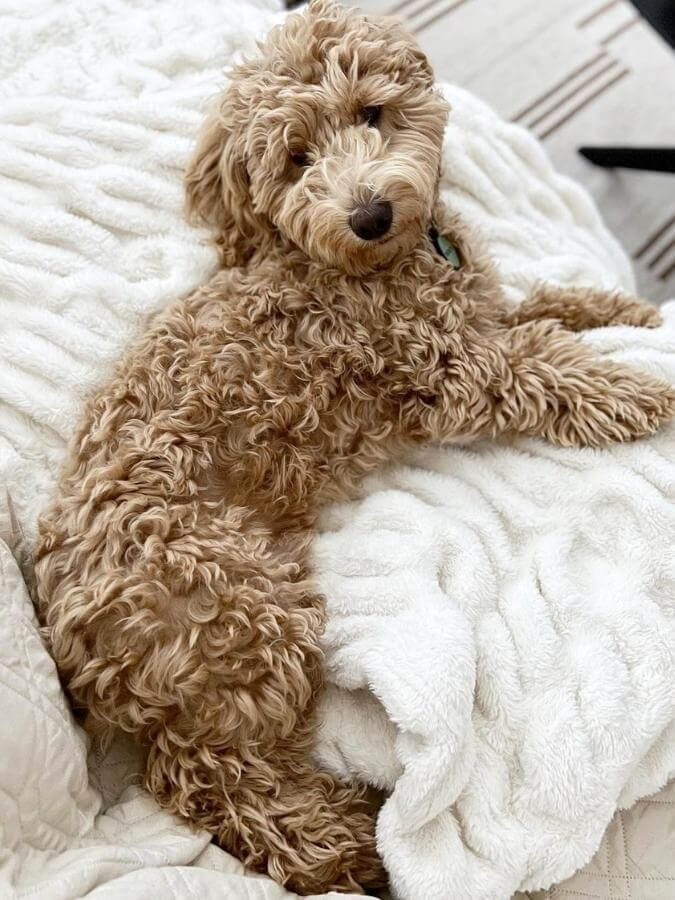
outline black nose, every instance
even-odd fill
[[[374,199],[367,204],[357,207],[351,214],[349,218],[350,227],[356,235],[364,240],[371,240],[381,237],[387,233],[391,226],[392,220],[392,206],[387,200],[379,199]]]

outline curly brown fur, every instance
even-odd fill
[[[41,616],[59,670],[76,703],[87,708],[98,727],[130,731],[149,748],[146,783],[161,805],[208,829],[243,862],[302,892],[373,887],[384,880],[374,841],[374,816],[359,792],[309,764],[322,666],[319,644],[324,609],[307,571],[308,538],[319,502],[351,490],[361,476],[416,441],[515,434],[540,435],[561,446],[600,446],[649,434],[673,413],[675,394],[668,384],[619,364],[601,360],[569,330],[616,323],[656,325],[658,313],[640,301],[597,291],[539,287],[518,311],[505,304],[493,267],[476,253],[474,239],[439,205],[438,182],[446,110],[424,56],[397,24],[370,21],[329,3],[317,2],[270,35],[256,59],[240,64],[207,121],[186,177],[189,209],[212,226],[226,266],[211,281],[152,322],[87,408],[55,502],[42,519],[37,568]],[[383,240],[361,240],[348,226],[351,209],[377,195],[391,200],[392,228]],[[456,241],[463,263],[457,272],[436,252],[426,233],[431,221]],[[383,107],[376,125],[366,110]]]

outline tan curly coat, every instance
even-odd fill
[[[374,841],[374,819],[359,790],[313,768],[309,756],[315,732],[315,703],[321,684],[322,601],[307,574],[307,548],[318,503],[350,490],[363,475],[414,442],[475,436],[537,435],[562,446],[598,446],[651,433],[674,412],[675,393],[666,383],[595,356],[571,331],[614,323],[658,325],[657,310],[635,299],[593,291],[541,287],[516,311],[506,306],[494,271],[464,228],[444,211],[437,197],[445,108],[424,55],[396,23],[371,21],[321,0],[271,34],[257,57],[238,66],[206,123],[187,175],[188,209],[215,231],[224,266],[209,283],[156,318],[87,406],[55,502],[42,518],[36,568],[42,621],[64,683],[96,728],[130,731],[148,748],[146,784],[160,804],[210,831],[245,863],[302,892],[373,887],[384,880]],[[393,208],[392,228],[381,240],[363,240],[348,226],[351,210],[385,196]],[[431,221],[457,245],[463,265],[456,271],[435,249],[427,234]]]

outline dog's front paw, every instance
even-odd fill
[[[663,320],[659,309],[650,303],[641,299],[630,297],[621,297],[611,318],[611,325],[626,325],[636,327],[656,328],[661,325]]]
[[[675,387],[656,379],[651,379],[645,383],[642,392],[635,402],[638,412],[633,421],[634,430],[630,438],[636,438],[656,432],[660,427],[670,421],[675,415]]]
[[[629,442],[652,434],[675,416],[675,389],[665,382],[636,373],[627,372],[626,378],[613,382],[612,386],[593,399],[560,411],[546,436],[554,443],[562,446],[603,447],[612,443]]]

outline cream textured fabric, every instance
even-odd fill
[[[369,483],[367,500],[328,510],[316,551],[317,569],[329,601],[328,673],[335,685],[327,694],[319,757],[396,789],[380,823],[380,841],[400,894],[410,898],[507,897],[515,887],[533,888],[568,874],[592,855],[615,807],[658,787],[672,769],[673,743],[664,730],[672,719],[672,644],[667,543],[672,537],[672,429],[649,441],[603,454],[556,451],[530,440],[514,447],[432,450]],[[0,896],[41,898],[110,897],[285,897],[285,892],[267,880],[244,877],[237,862],[159,811],[134,782],[140,760],[129,746],[117,743],[107,755],[91,754],[64,701],[53,666],[38,639],[31,605],[7,545],[27,568],[38,513],[52,488],[82,397],[101,378],[146,315],[205,279],[215,264],[214,254],[182,220],[180,175],[204,106],[228,60],[276,18],[268,7],[208,0],[184,5],[152,0],[77,0],[66,5],[42,1],[2,17],[0,156],[0,486],[12,498],[1,523],[0,625]],[[632,287],[631,268],[585,194],[553,171],[535,141],[459,89],[446,89],[456,111],[446,139],[447,199],[485,235],[512,298],[519,299],[536,278]],[[588,337],[604,350],[675,378],[675,306],[669,305],[666,327],[656,332],[611,329]],[[514,844],[506,809],[527,813],[518,827],[540,829],[529,853]],[[493,828],[488,829],[474,775],[488,773]],[[545,673],[546,694],[523,691]],[[523,805],[508,807],[509,790],[516,785]],[[459,795],[455,818],[442,811]]]
[[[598,851],[588,865],[563,883],[546,892],[519,894],[516,900],[572,900],[576,898],[601,898],[605,900],[672,900],[675,893],[675,781],[655,795],[641,800],[628,810],[619,811],[608,828]]]

